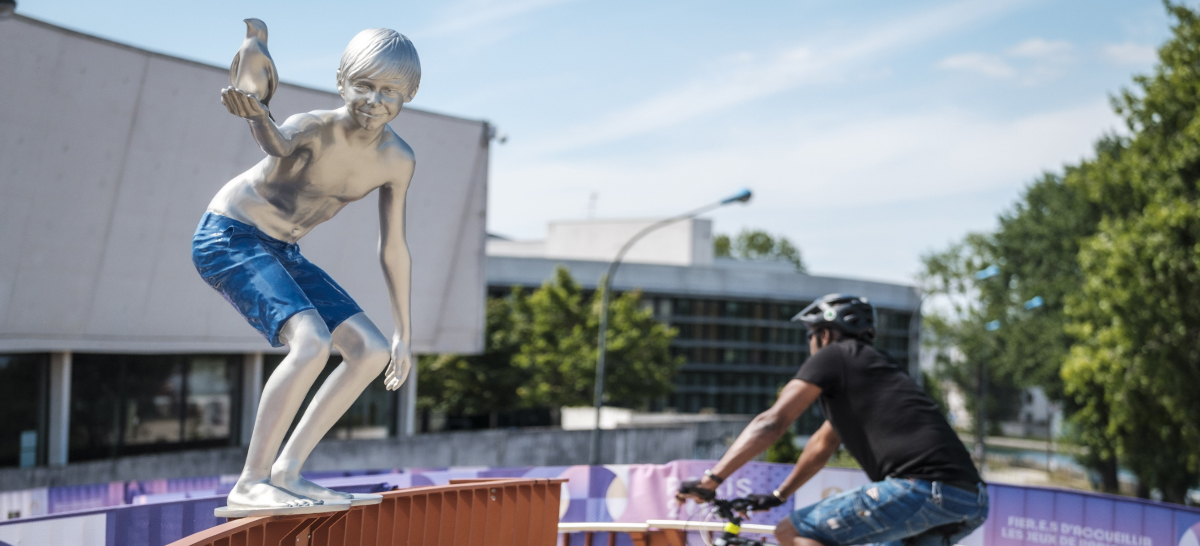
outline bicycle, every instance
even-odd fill
[[[719,537],[713,537],[712,546],[768,546],[767,542],[740,536],[741,525],[745,518],[745,514],[755,505],[754,501],[746,498],[735,498],[726,500],[716,499],[709,501],[715,506],[717,515],[726,522]]]

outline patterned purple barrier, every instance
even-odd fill
[[[1200,546],[1200,510],[1173,505],[1120,497],[1061,490],[1001,485],[989,485],[992,507],[982,543],[992,546]]]
[[[1200,546],[1200,510],[1157,502],[1072,491],[1003,485],[989,485],[992,507],[988,524],[962,543],[972,546]],[[92,505],[96,509],[0,522],[0,546],[46,545],[127,546],[160,546],[218,523],[211,510],[223,502],[225,483],[218,477],[121,483],[65,488],[48,496],[55,507]],[[700,476],[712,461],[677,461],[664,465],[627,465],[505,468],[413,469],[403,472],[368,472],[322,473],[311,477],[320,483],[340,490],[369,492],[424,485],[443,485],[456,478],[491,477],[567,477],[559,513],[563,522],[640,522],[650,519],[706,519],[706,508],[689,503],[679,508],[671,498],[680,481]],[[717,493],[724,497],[771,491],[784,478],[791,466],[753,462],[729,478]],[[861,471],[831,468],[822,471],[795,494],[793,507],[805,506],[833,494],[868,482]],[[751,522],[773,524],[787,514],[784,507],[754,515]],[[617,544],[628,544],[628,537],[619,535]]]

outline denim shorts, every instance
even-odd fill
[[[929,546],[954,545],[984,523],[988,513],[988,499],[985,485],[979,483],[979,492],[973,492],[926,480],[887,478],[828,498],[792,513],[789,519],[800,536],[811,538],[829,546],[877,543],[898,546]]]
[[[299,312],[315,308],[330,332],[345,320],[362,311],[355,301],[327,274],[301,255],[298,245],[272,238],[254,226],[208,211],[202,218],[193,237],[192,255],[194,264],[203,279],[220,293],[275,347],[284,346],[278,336],[286,321]]]

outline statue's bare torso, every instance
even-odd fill
[[[349,203],[363,198],[383,185],[397,183],[407,185],[414,167],[414,152],[391,128],[385,126],[375,142],[361,140],[351,137],[354,122],[343,110],[318,111],[292,116],[279,130],[298,144],[292,155],[282,158],[269,155],[256,165],[229,181],[210,202],[207,210],[256,226],[271,237],[294,243],[316,226],[330,219]]]

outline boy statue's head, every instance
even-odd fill
[[[362,31],[351,40],[343,53],[337,73],[337,85],[340,93],[349,81],[360,78],[398,81],[402,83],[402,97],[404,103],[410,102],[418,90],[421,74],[420,62],[414,46],[405,36],[391,29],[376,28]]]

